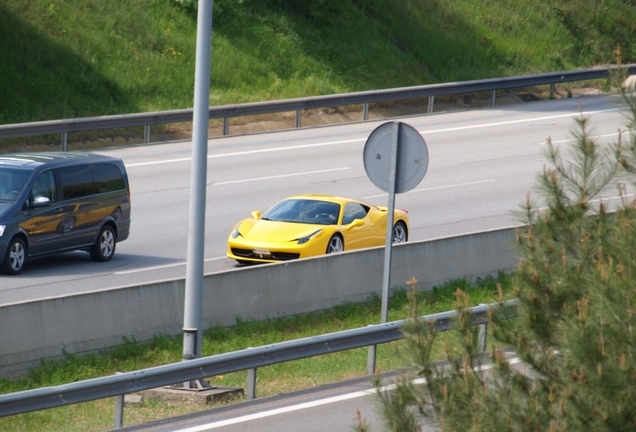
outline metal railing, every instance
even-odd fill
[[[491,92],[491,106],[496,105],[496,91],[517,88],[550,85],[550,98],[554,96],[556,85],[561,83],[610,78],[610,71],[617,71],[615,66],[579,70],[547,73],[522,76],[437,84],[390,89],[282,100],[209,107],[209,119],[223,119],[223,135],[229,135],[229,118],[254,115],[296,111],[295,128],[301,127],[301,112],[305,110],[363,104],[363,120],[368,120],[369,104],[391,101],[428,97],[428,113],[433,112],[435,95],[467,94],[477,92]],[[151,126],[192,121],[193,109],[178,110],[46,121],[4,125],[0,125],[0,139],[41,135],[62,134],[62,150],[66,150],[69,133],[96,130],[140,126],[144,126],[144,143],[151,143]],[[629,75],[636,73],[636,64],[623,65],[624,71]]]
[[[274,364],[364,347],[375,348],[376,345],[395,341],[403,338],[402,328],[407,320],[397,321],[294,340],[171,364],[61,385],[0,395],[0,417],[46,409],[111,397],[120,397],[127,394],[239,371],[248,371],[248,399],[255,397],[256,369]],[[470,309],[472,316],[472,325],[480,325],[479,349],[483,352],[486,347],[486,327],[489,321],[488,312],[491,308],[500,308],[500,303],[478,305]],[[424,316],[420,318],[434,325],[435,331],[445,331],[451,329],[457,310]],[[516,300],[511,300],[503,303],[502,312],[511,317],[516,315]],[[120,422],[123,417],[123,411],[114,415]],[[123,410],[123,404],[117,404],[119,410]],[[114,426],[121,427],[121,423]]]

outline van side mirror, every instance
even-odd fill
[[[33,207],[36,208],[45,207],[50,206],[51,202],[49,198],[43,196],[39,196],[33,199]]]
[[[256,219],[256,220],[260,220],[261,219],[261,215],[260,211],[254,211],[252,212],[251,213],[252,217]]]

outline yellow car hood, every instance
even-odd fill
[[[295,240],[312,234],[320,229],[326,229],[327,225],[286,222],[262,220],[248,219],[241,222],[239,229],[241,236],[248,240],[267,242],[286,242]]]

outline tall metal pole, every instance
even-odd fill
[[[202,318],[203,273],[204,257],[206,190],[209,107],[211,57],[211,44],[213,0],[198,0],[198,7],[193,121],[192,160],[187,266],[186,273],[184,320],[183,361],[201,357],[202,331],[201,326]]]

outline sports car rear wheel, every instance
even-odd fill
[[[406,242],[408,238],[408,234],[407,229],[405,225],[402,221],[398,221],[393,227],[392,238],[393,243],[401,243]]]
[[[342,252],[344,249],[344,247],[342,239],[338,234],[334,234],[329,241],[326,252],[327,254],[334,253]]]

